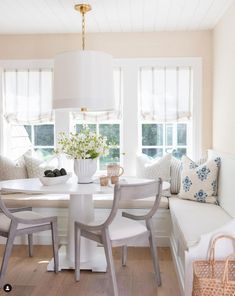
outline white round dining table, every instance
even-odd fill
[[[77,184],[76,179],[73,177],[65,183],[57,185],[47,186],[42,185],[42,184],[38,178],[30,179],[23,179],[3,181],[0,184],[2,191],[9,192],[18,192],[36,194],[68,194],[70,197],[69,203],[68,224],[68,242],[67,246],[61,246],[59,250],[59,270],[66,269],[74,269],[74,222],[79,221],[85,223],[90,223],[94,222],[95,215],[94,217],[93,194],[113,194],[114,185],[106,186],[100,186],[98,180],[88,184]],[[97,243],[82,237],[81,244],[81,269],[88,269],[97,272],[105,272],[107,267],[103,248],[97,245]],[[120,181],[129,184],[135,184],[152,181],[148,179],[141,179],[133,177],[124,177]],[[54,270],[53,258],[48,265],[47,270]],[[163,190],[168,189],[170,184],[166,182],[163,182]]]

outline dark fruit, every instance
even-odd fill
[[[55,177],[60,176],[61,176],[61,173],[59,169],[54,169],[53,172],[55,176]]]
[[[46,175],[46,177],[55,177],[55,174],[51,171],[52,172],[48,172]]]
[[[45,173],[44,174],[45,176],[49,173],[53,173],[52,170],[47,170],[43,172]]]
[[[62,176],[64,175],[67,175],[67,173],[65,169],[63,168],[62,169],[61,167],[60,172]]]

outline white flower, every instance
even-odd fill
[[[90,131],[87,126],[83,126],[82,132],[75,134],[71,133],[67,137],[65,133],[60,133],[60,138],[58,142],[60,146],[59,152],[60,151],[66,154],[71,158],[82,159],[92,158],[96,158],[103,155],[108,155],[109,147],[106,142],[107,138]]]

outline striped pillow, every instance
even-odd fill
[[[181,180],[181,161],[173,157],[172,157],[171,161],[170,174],[170,181],[171,185],[170,188],[171,194],[178,194],[180,190]]]

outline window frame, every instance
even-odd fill
[[[119,148],[120,154],[120,164],[122,167],[123,163],[123,153],[121,152],[122,150],[122,130],[122,120],[114,120],[110,121],[104,120],[98,122],[92,121],[87,121],[84,123],[83,121],[74,119],[71,118],[71,122],[72,130],[70,131],[74,132],[76,131],[75,129],[77,124],[88,124],[86,125],[92,124],[96,125],[96,131],[99,135],[99,125],[102,124],[119,124],[119,145],[116,147]],[[102,173],[103,172],[105,172],[105,170],[100,170],[100,160],[98,157],[97,168],[98,166],[98,171]]]
[[[171,149],[186,148],[187,150],[187,155],[191,155],[192,153],[191,149],[192,145],[191,140],[191,135],[190,131],[191,127],[191,121],[187,121],[169,122],[146,121],[144,121],[140,120],[139,124],[140,124],[140,133],[139,141],[140,153],[142,153],[142,150],[146,148],[147,149],[152,149],[150,148],[156,149],[158,148],[163,150],[163,155],[168,152],[164,151],[167,149]],[[163,145],[143,145],[142,142],[142,135],[143,137],[142,130],[142,125],[144,124],[162,124],[163,126]],[[177,140],[177,125],[180,124],[186,124],[187,128],[186,134],[187,140],[187,145],[178,145]],[[172,145],[167,145],[166,142],[166,125],[169,125],[173,125],[173,141]]]

